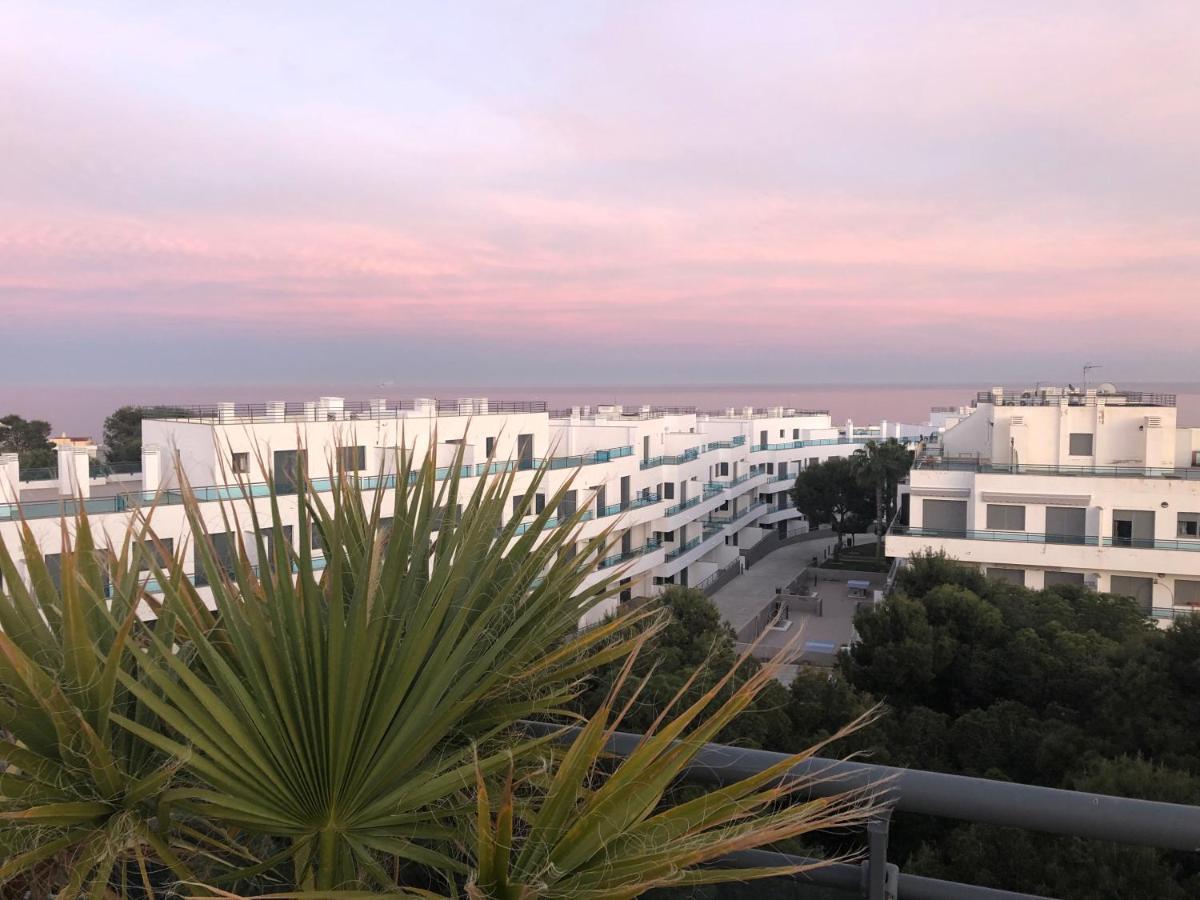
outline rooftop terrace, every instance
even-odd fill
[[[1176,394],[1098,389],[1083,391],[1068,389],[1048,388],[1032,390],[1009,390],[998,388],[989,391],[981,391],[977,393],[975,405],[986,404],[1001,406],[1058,406],[1064,403],[1069,406],[1094,406],[1101,402],[1110,406],[1125,406],[1175,408],[1176,404]]]

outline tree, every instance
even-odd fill
[[[671,585],[657,598],[669,617],[655,641],[652,656],[641,659],[634,675],[646,680],[625,720],[630,730],[644,731],[690,679],[692,683],[684,695],[685,700],[694,701],[737,661],[736,637],[731,627],[723,621],[714,603],[699,589]],[[744,715],[732,722],[717,738],[721,742],[756,748],[781,749],[792,746],[787,710],[787,690],[776,682],[765,687]],[[599,708],[620,674],[621,664],[614,662],[596,671],[578,704],[580,710],[589,715]],[[751,657],[741,665],[730,682],[729,690],[733,690],[752,677],[762,666]],[[633,694],[632,685],[621,698],[626,699]]]
[[[844,535],[859,529],[870,515],[870,499],[859,481],[854,464],[846,457],[832,457],[825,461],[801,470],[791,492],[794,505],[814,525],[830,521],[837,536],[837,546],[841,549]]]
[[[883,533],[887,523],[891,521],[896,509],[898,487],[911,468],[914,453],[894,438],[889,438],[883,442],[869,441],[851,456],[860,484],[874,493],[875,503],[876,556],[881,559],[883,552]]]
[[[19,454],[21,468],[44,467],[54,467],[56,463],[55,447],[48,439],[51,427],[48,422],[41,420],[26,420],[20,416],[13,414],[0,418],[0,452]]]
[[[186,410],[164,406],[123,406],[116,410],[106,418],[103,430],[103,441],[105,448],[105,458],[107,462],[140,462],[142,445],[141,423],[144,418],[176,417],[186,414]]]

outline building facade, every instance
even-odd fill
[[[285,526],[296,526],[300,510],[286,489],[302,472],[318,491],[329,490],[340,459],[343,470],[359,472],[368,491],[394,491],[397,453],[402,448],[419,458],[432,451],[442,479],[460,451],[465,490],[490,472],[516,470],[514,492],[520,496],[543,461],[549,466],[533,506],[540,511],[568,477],[575,478],[558,511],[560,517],[585,509],[579,539],[581,543],[616,522],[612,543],[586,587],[614,569],[622,568],[620,601],[657,594],[668,584],[698,585],[738,562],[739,553],[769,535],[785,536],[808,529],[787,495],[800,469],[835,455],[849,455],[865,438],[840,436],[827,411],[743,408],[704,413],[688,408],[602,406],[553,410],[538,402],[496,402],[485,399],[346,402],[343,398],[324,397],[310,403],[218,404],[169,419],[143,420],[143,456],[141,466],[109,467],[97,462],[87,447],[60,446],[58,468],[23,478],[14,456],[0,459],[0,535],[12,552],[18,550],[18,521],[28,520],[53,571],[61,545],[60,521],[83,505],[95,527],[117,544],[136,509],[158,502],[153,520],[156,533],[182,554],[189,572],[196,570],[179,491],[182,475],[200,499],[204,521],[218,546],[236,547],[235,535],[227,534],[221,504],[254,505],[266,515],[268,475],[286,491],[279,505]]]
[[[886,539],[887,554],[904,558],[929,548],[980,566],[990,575],[1036,588],[1069,582],[1135,598],[1147,613],[1163,621],[1200,609],[1200,429],[1177,426],[1174,395],[1124,392],[1108,384],[1094,390],[1046,388],[1012,393],[999,388],[978,395],[974,404],[956,414],[948,410],[940,443],[928,445],[919,453],[906,486],[907,524],[893,524]]]

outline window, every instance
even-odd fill
[[[662,495],[664,499],[673,500],[675,497],[675,486],[674,482],[667,482],[662,485]]]
[[[774,474],[774,468],[775,468],[773,463],[766,463],[766,472],[769,474]]]
[[[1021,569],[987,567],[986,574],[989,578],[1020,586],[1024,586],[1025,582],[1025,571]]]
[[[495,437],[485,437],[485,457],[491,458],[493,455],[495,447]]]
[[[1025,527],[1025,506],[988,504],[986,510],[987,523],[986,527],[991,530],[1023,531]]]
[[[1076,572],[1047,570],[1044,574],[1044,586],[1048,588],[1060,585],[1069,585],[1084,586],[1084,574],[1081,572]]]
[[[800,432],[798,428],[793,429],[792,436],[793,440],[799,440]]]
[[[779,437],[782,438],[785,436],[785,430],[780,428],[779,433]]]
[[[1069,433],[1069,456],[1093,456],[1093,435],[1090,433]]]
[[[358,446],[356,447],[343,447],[339,448],[340,463],[343,470],[349,472],[353,472],[365,470],[366,466],[365,453],[365,446]]]
[[[546,495],[543,493],[535,493],[535,508],[534,510],[535,514],[539,514],[543,512],[545,508]]]
[[[1200,450],[1192,451],[1191,464],[1194,467],[1200,467]]]
[[[933,532],[965,533],[967,520],[967,501],[962,501],[923,499],[922,504],[922,528]]]
[[[1152,578],[1114,575],[1110,579],[1110,588],[1108,593],[1132,598],[1144,612],[1149,613],[1152,608],[1153,582]]]
[[[1181,538],[1200,538],[1200,513],[1192,512],[1180,512],[1178,515],[1177,536]]]
[[[1192,580],[1176,579],[1174,583],[1174,605],[1200,606],[1200,581]]]
[[[232,454],[232,470],[233,474],[249,474],[250,470],[249,457],[249,452],[236,452]]]
[[[721,462],[720,465],[720,469],[719,474],[722,476],[729,476],[729,462]]]
[[[148,571],[149,567],[146,554],[155,561],[160,568],[165,568],[169,563],[172,557],[174,549],[174,542],[172,538],[160,538],[156,541],[148,540],[141,542],[146,555],[138,554],[134,555],[134,561],[140,571]]]

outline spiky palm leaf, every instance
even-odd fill
[[[138,570],[131,564],[134,539],[146,540],[145,532],[128,531],[118,553],[98,548],[86,515],[75,521],[73,539],[65,520],[58,576],[55,580],[27,523],[21,522],[21,548],[31,584],[27,587],[7,546],[0,544],[0,707],[0,884],[22,879],[29,890],[58,891],[60,897],[99,896],[112,883],[144,880],[148,856],[171,867],[178,877],[191,877],[179,857],[197,848],[193,841],[179,839],[155,821],[156,804],[173,777],[178,764],[135,735],[114,725],[117,718],[153,729],[154,716],[131,688],[140,681],[128,641],[142,593]]]
[[[384,490],[368,498],[358,478],[340,472],[328,504],[301,483],[298,552],[292,551],[280,525],[279,496],[272,487],[269,548],[256,512],[250,511],[260,569],[241,545],[231,572],[225,572],[206,536],[199,506],[184,487],[198,563],[212,587],[216,613],[209,613],[192,584],[156,570],[165,608],[178,617],[191,664],[161,635],[149,633],[139,678],[125,672],[121,682],[170,726],[164,734],[128,717],[119,719],[126,729],[183,764],[205,787],[175,790],[168,801],[196,815],[288,841],[277,859],[283,879],[321,892],[345,887],[395,888],[391,872],[380,860],[412,861],[455,878],[467,871],[449,843],[477,771],[496,773],[543,741],[513,738],[512,724],[525,716],[562,712],[583,672],[630,651],[629,625],[654,615],[643,609],[577,635],[579,617],[616,590],[608,580],[577,596],[596,555],[609,545],[606,531],[573,554],[582,510],[562,526],[544,530],[571,482],[563,485],[529,527],[519,527],[545,472],[535,472],[516,516],[503,523],[516,472],[481,479],[468,497],[460,497],[461,450],[449,477],[439,481],[431,454],[416,469],[407,453],[399,461],[389,527],[383,527]],[[226,528],[241,531],[236,509],[229,509]],[[324,550],[323,560],[312,555],[314,527]]]
[[[799,801],[797,797],[812,780],[783,778],[789,769],[865,723],[873,713],[849,725],[826,741],[736,783],[676,803],[667,794],[702,747],[751,703],[776,672],[776,665],[765,665],[722,701],[720,695],[745,657],[696,702],[672,715],[691,683],[682,689],[634,751],[608,771],[604,769],[606,742],[622,718],[613,705],[631,669],[632,654],[604,704],[577,734],[545,785],[530,779],[528,792],[514,785],[511,768],[494,806],[489,800],[488,777],[481,767],[477,780],[476,862],[467,895],[474,900],[613,900],[636,897],[657,886],[710,884],[792,874],[813,867],[723,868],[711,864],[729,854],[818,831],[860,825],[878,808],[868,789]]]

